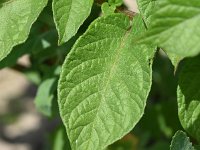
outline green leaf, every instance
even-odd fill
[[[193,146],[192,145],[192,144],[186,134],[182,131],[177,131],[173,138],[172,139],[171,145],[170,146],[170,150],[195,150]]]
[[[137,123],[143,115],[147,97],[150,90],[152,79],[152,58],[154,54],[154,48],[146,45],[141,45],[133,43],[134,37],[143,32],[145,29],[143,22],[140,16],[134,17],[133,26],[132,28],[128,17],[122,14],[113,14],[98,19],[91,24],[85,34],[80,37],[67,57],[63,65],[58,87],[59,106],[62,119],[66,127],[71,144],[73,150],[81,149],[92,150],[96,149],[101,150],[110,144],[119,139],[129,132]]]
[[[116,8],[116,6],[115,5],[111,5],[111,6],[106,2],[104,3],[103,3],[101,7],[103,15],[104,14],[105,15],[109,15],[113,14]]]
[[[200,81],[200,56],[198,56],[193,58],[188,59],[183,63],[183,67],[181,71],[180,70],[179,80],[178,84],[179,84],[177,92],[178,101],[178,105],[179,115],[180,121],[184,129],[200,142],[200,94],[200,87],[199,89]]]
[[[176,70],[177,69],[180,62],[183,58],[179,56],[178,55],[171,52],[167,52],[165,51],[167,55],[171,61],[174,67],[175,67],[175,72]]]
[[[69,142],[67,138],[66,131],[65,133],[65,129],[62,125],[62,127],[59,127],[55,133],[54,133],[52,138],[53,138],[51,142],[52,144],[52,150],[71,150]]]
[[[140,12],[143,17],[144,20],[147,25],[148,27],[149,25],[150,24],[152,15],[156,8],[157,4],[157,0],[137,0],[137,4]]]
[[[122,5],[123,1],[124,0],[108,0],[109,5],[119,6]]]
[[[51,116],[52,112],[51,109],[52,111],[52,103],[56,89],[55,82],[56,84],[56,78],[49,78],[51,79],[47,79],[44,81],[42,83],[39,87],[37,93],[35,101],[35,103],[37,110],[41,112],[42,113],[47,116]]]
[[[148,28],[150,24],[153,23],[154,20],[152,19],[152,15],[155,13],[156,9],[159,9],[158,4],[159,1],[157,0],[137,0],[137,2],[140,12],[142,15],[147,26]],[[182,59],[181,57],[176,54],[172,52],[169,52],[164,50],[164,51],[167,55],[171,61],[175,68],[177,68],[179,63]]]
[[[5,2],[1,3],[0,8],[0,36],[0,48],[1,46],[0,55],[0,61],[8,55],[14,46],[24,42],[27,38],[30,31],[30,29],[34,21],[36,20],[40,13],[46,5],[47,4],[47,0],[19,0],[10,0]]]
[[[85,20],[89,15],[90,14],[93,2],[93,0],[53,0],[53,14],[55,23],[58,31],[59,37],[59,44],[62,44],[66,42],[74,36],[77,32],[79,28],[83,23]]]
[[[162,1],[157,1],[157,5],[155,10],[154,10],[150,20],[151,20],[149,26],[149,30],[144,36],[144,41],[152,43],[152,42],[157,45],[163,49],[168,53],[172,53],[177,55],[177,56],[181,58],[190,56],[194,56],[200,53],[200,35],[199,37],[200,30],[200,1],[194,0],[160,0]]]

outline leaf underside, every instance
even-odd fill
[[[40,13],[46,5],[47,4],[47,0],[20,0],[16,0],[14,1],[7,1],[3,3],[0,4],[0,55],[0,61],[8,55],[14,46],[24,42],[27,38],[30,31],[30,29],[34,21],[36,20]]]
[[[94,150],[95,149],[101,150],[118,139],[119,139],[132,129],[143,115],[147,97],[150,90],[152,77],[152,69],[151,60],[154,54],[154,48],[144,45],[140,45],[133,43],[133,38],[145,30],[141,17],[138,16],[133,19],[133,26],[131,29],[130,21],[128,17],[121,14],[114,14],[99,18],[92,23],[84,35],[79,38],[71,52],[67,57],[62,69],[58,90],[59,100],[59,106],[62,119],[66,127],[71,144],[73,150],[80,149]]]

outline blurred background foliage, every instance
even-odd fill
[[[70,150],[70,148],[66,133],[59,116],[57,102],[57,91],[56,91],[59,75],[63,61],[78,37],[84,33],[90,23],[101,14],[100,6],[94,5],[90,16],[81,27],[76,35],[67,43],[61,46],[57,46],[58,37],[52,17],[51,2],[50,0],[49,3],[32,27],[28,40],[24,43],[15,47],[13,51],[4,60],[0,62],[0,69],[7,67],[11,68],[26,75],[27,79],[37,88],[33,95],[35,98],[34,103],[37,109],[44,117],[47,122],[53,124],[51,127],[44,126],[46,132],[40,132],[44,137],[38,146],[32,146],[31,149],[36,150]],[[177,130],[182,129],[178,119],[176,96],[177,79],[174,75],[174,68],[169,60],[162,50],[159,50],[154,58],[153,71],[153,83],[151,92],[147,102],[147,106],[143,117],[134,129],[123,138],[108,147],[107,150],[168,150],[170,144],[171,138]],[[23,102],[18,101],[12,105],[10,113],[4,115],[0,115],[0,126],[6,126],[7,124],[11,124],[17,120],[18,115],[23,109]],[[25,55],[28,55],[28,65],[23,65],[18,62],[19,58]],[[0,138],[12,143],[13,141],[7,138],[3,135],[3,131],[0,131]]]

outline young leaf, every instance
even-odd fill
[[[1,50],[0,51],[0,61],[8,55],[14,46],[24,42],[27,38],[30,31],[30,29],[33,23],[37,18],[40,13],[46,5],[48,0],[12,0],[1,3],[0,8],[0,46]]]
[[[143,115],[147,97],[150,90],[152,79],[152,58],[154,54],[154,48],[146,45],[140,45],[133,43],[133,38],[145,30],[141,17],[139,16],[134,17],[133,23],[133,27],[131,27],[129,18],[122,14],[112,14],[98,19],[91,24],[89,28],[83,36],[81,36],[66,59],[63,66],[59,83],[58,91],[59,101],[59,106],[62,119],[66,127],[71,144],[73,150],[80,149],[94,150],[95,149],[101,150],[110,144],[119,139],[127,133],[133,128]]]
[[[48,79],[44,81],[43,82],[39,87],[37,93],[35,101],[35,103],[37,110],[41,112],[42,113],[47,116],[51,116],[52,112],[51,113],[52,107],[52,102],[54,97],[54,93],[56,89],[55,82],[56,84],[56,78],[51,78],[49,79]]]
[[[106,2],[104,3],[103,3],[101,7],[103,15],[104,14],[105,15],[109,15],[113,14],[116,8],[116,6],[115,5],[111,5],[111,6]]]
[[[181,58],[190,56],[194,56],[200,53],[200,35],[199,37],[200,30],[200,1],[194,0],[163,0],[161,1],[157,1],[157,5],[155,10],[154,10],[150,20],[151,20],[149,26],[149,31],[144,35],[145,39],[145,41],[150,42],[152,42],[157,45],[163,49],[168,53],[172,53],[177,55],[177,56]]]
[[[74,36],[77,32],[79,28],[83,23],[85,20],[89,15],[90,14],[93,2],[93,0],[53,0],[53,14],[55,23],[58,31],[59,37],[59,44],[62,44],[66,42]]]
[[[178,84],[179,84],[177,92],[178,101],[178,105],[179,115],[180,121],[185,130],[189,133],[195,138],[199,141],[200,141],[200,92],[200,87],[199,89],[200,81],[200,56],[199,56],[192,58],[188,59],[184,62],[183,67],[180,73],[179,80]]]
[[[177,131],[173,138],[170,146],[170,150],[195,150],[193,146],[192,145],[192,144],[186,134],[182,131]]]

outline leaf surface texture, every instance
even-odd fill
[[[132,26],[128,17],[122,14],[113,14],[98,19],[92,23],[84,35],[80,37],[66,59],[63,65],[58,89],[59,101],[59,106],[62,119],[66,127],[71,144],[73,150],[83,149],[92,150],[96,149],[100,150],[119,139],[127,133],[133,128],[143,115],[147,97],[150,90],[152,78],[152,58],[154,54],[154,48],[146,45],[133,44],[133,38],[145,30],[141,17],[138,16],[134,18]]]
[[[77,32],[79,28],[83,23],[85,20],[89,15],[90,14],[93,2],[93,0],[53,0],[53,14],[56,26],[58,31],[59,37],[59,44],[62,44],[66,42],[74,36]]]
[[[30,29],[34,21],[36,20],[40,13],[46,5],[47,4],[47,0],[11,0],[0,3],[0,54],[0,61],[8,55],[14,46],[24,42],[27,38],[30,31]]]
[[[152,9],[150,7],[154,1],[147,0],[149,2],[138,0],[144,3],[152,2],[148,4],[150,5],[145,5],[139,9],[144,10],[142,14],[148,14],[144,17],[148,18],[150,16],[149,31],[144,35],[145,41],[152,42],[163,49],[168,53],[173,53],[169,55],[178,55],[174,57],[181,58],[198,55],[200,51],[200,25],[199,27],[200,21],[200,1],[194,0],[160,0],[156,2],[155,10],[150,10]],[[145,10],[145,6],[148,8],[150,8]],[[149,16],[150,11],[152,14]]]

